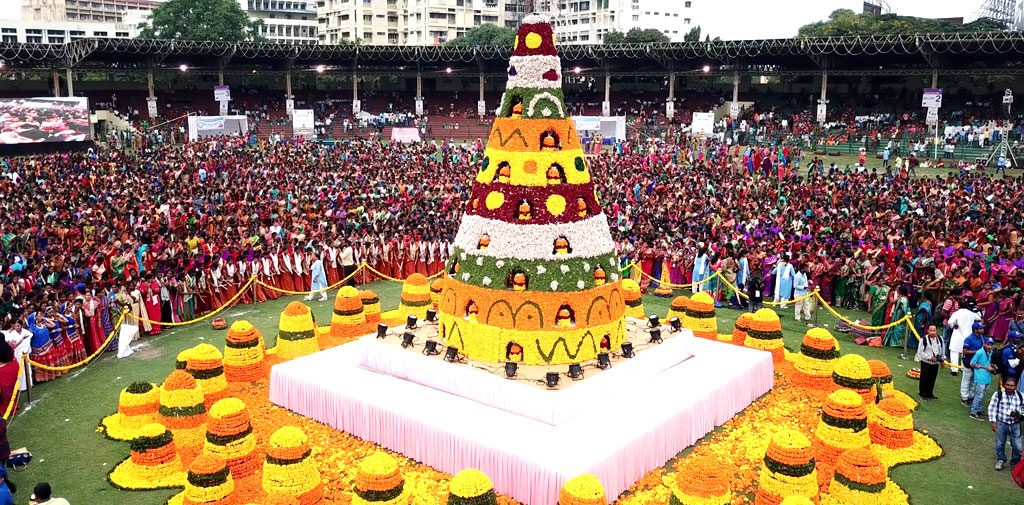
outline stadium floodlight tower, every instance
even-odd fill
[[[1001,135],[1001,141],[993,150],[986,161],[986,166],[993,166],[1002,161],[1004,168],[1020,168],[1014,152],[1009,143],[1009,135]],[[1005,119],[1010,119],[1013,100],[1014,99],[1012,90],[1007,87],[1002,97],[1002,107]]]

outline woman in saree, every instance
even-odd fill
[[[905,285],[901,285],[898,289],[898,296],[893,305],[890,322],[898,321],[906,317],[909,311],[909,290]],[[887,330],[883,339],[883,345],[894,347],[902,347],[906,334],[907,324],[899,324],[892,327]]]
[[[868,300],[869,303],[868,310],[871,314],[871,326],[881,326],[886,324],[886,317],[888,310],[888,304],[890,288],[886,284],[878,283],[880,284],[870,286]]]

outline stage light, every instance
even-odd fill
[[[517,363],[509,361],[505,363],[505,376],[510,379],[516,377],[517,371]]]
[[[325,72],[326,68],[326,66],[322,64],[320,64],[315,67],[316,72],[321,73]]]
[[[578,363],[574,363],[569,365],[569,369],[568,374],[571,379],[575,380],[579,380],[584,377],[584,373],[580,364]]]
[[[425,343],[423,353],[425,355],[431,356],[440,354],[440,352],[437,348],[437,341],[432,339],[428,339]]]
[[[558,383],[559,383],[560,377],[559,373],[555,372],[547,372],[545,378],[545,383],[548,388],[553,388],[557,387]]]
[[[405,332],[403,336],[403,340],[401,345],[404,349],[412,346],[415,339],[415,335],[410,332]]]
[[[663,341],[660,328],[656,328],[651,330],[649,334],[650,338],[649,343],[662,343]]]
[[[406,325],[408,329],[415,329],[417,326],[417,321],[418,319],[416,315],[410,314],[407,318],[407,323]]]
[[[704,65],[702,68],[702,72],[705,73],[709,73],[711,69],[709,65]]]
[[[598,369],[605,370],[611,367],[610,358],[609,353],[605,352],[598,353]]]
[[[383,323],[378,323],[377,330],[377,337],[378,339],[382,339],[386,337],[387,332],[388,328],[388,325]]]
[[[185,64],[181,64],[178,69],[182,72],[186,72],[187,71],[189,67]]]
[[[573,71],[575,74],[579,74],[581,73],[581,69],[579,66],[575,66],[577,67],[574,67]]]
[[[435,322],[437,319],[437,314],[436,310],[432,309],[428,309],[426,312],[426,321],[431,322]]]
[[[621,347],[622,354],[624,358],[633,358],[635,354],[634,355],[633,344],[630,342],[624,342]]]
[[[444,359],[446,361],[452,363],[457,362],[459,354],[459,349],[456,347],[448,347]]]
[[[451,67],[447,67],[445,71],[446,71],[447,75],[448,74],[452,73],[452,71]]]
[[[649,315],[648,318],[648,327],[652,328],[656,328],[660,325],[660,321],[659,316],[655,315]]]
[[[670,326],[671,324],[672,331],[676,332],[681,330],[681,322],[679,318],[677,317],[673,317],[669,320]]]
[[[252,69],[251,73],[254,74],[258,73],[257,72],[257,70],[256,69]]]

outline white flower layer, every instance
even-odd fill
[[[602,213],[587,219],[571,223],[555,224],[512,224],[502,221],[465,214],[453,244],[474,256],[478,255],[501,258],[515,258],[527,260],[583,258],[588,258],[612,253],[614,249],[606,216]],[[553,255],[553,242],[560,236],[565,236],[572,249],[572,253],[565,255]],[[478,240],[484,233],[490,236],[490,243],[486,250],[477,250]]]
[[[511,56],[509,66],[515,69],[517,75],[509,75],[506,85],[508,89],[519,87],[528,88],[562,89],[562,74],[560,57],[537,55],[535,56]],[[543,74],[553,69],[558,77],[554,80],[544,79]]]
[[[534,12],[526,16],[522,19],[521,24],[530,24],[545,23],[549,23],[549,19],[547,15],[539,13]]]

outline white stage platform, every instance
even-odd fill
[[[571,477],[588,472],[599,476],[612,499],[649,471],[657,467],[736,414],[772,387],[774,374],[770,353],[694,338],[688,335],[670,338],[630,360],[617,361],[612,368],[562,390],[549,391],[463,365],[446,363],[438,356],[425,356],[418,352],[382,343],[370,337],[274,366],[271,371],[270,400],[276,404],[453,474],[465,468],[479,468],[493,479],[496,490],[530,505],[555,505],[560,486]]]

